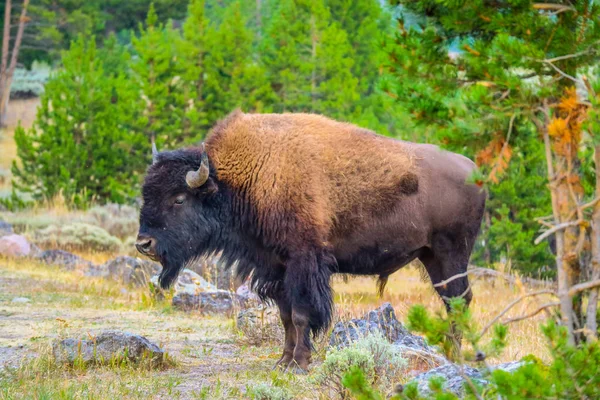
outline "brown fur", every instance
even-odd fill
[[[359,225],[367,216],[380,214],[400,194],[410,194],[418,190],[418,178],[411,170],[414,155],[400,142],[377,135],[373,132],[347,123],[338,122],[319,115],[307,114],[245,114],[237,110],[217,125],[207,137],[207,150],[218,179],[230,185],[236,191],[246,192],[256,210],[270,214],[293,214],[301,217],[300,226],[319,229],[318,236],[324,241],[330,241],[350,230],[360,229]],[[373,158],[372,153],[377,153],[379,157]],[[284,232],[295,234],[299,232]]]

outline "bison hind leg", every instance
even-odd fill
[[[466,272],[475,236],[463,241],[455,240],[453,235],[435,235],[432,248],[424,250],[419,258],[423,264],[430,278],[433,285],[434,285]],[[468,308],[472,298],[472,293],[470,284],[467,275],[452,280],[444,285],[434,288],[445,303],[447,311],[450,312],[450,299],[460,297],[464,299]],[[453,353],[457,353],[461,346],[462,333],[452,326],[452,341]],[[464,237],[463,235],[456,235]]]

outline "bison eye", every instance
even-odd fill
[[[174,204],[178,205],[182,205],[184,203],[185,199],[185,195],[180,195],[175,198]]]

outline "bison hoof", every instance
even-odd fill
[[[276,363],[273,368],[273,370],[277,370],[278,369],[282,370],[286,370],[288,366],[292,361],[294,356],[290,355],[283,355]]]
[[[304,366],[303,366],[298,362],[296,360],[292,360],[286,367],[284,372],[286,372],[298,375],[306,375],[308,372],[308,363],[302,363],[306,365]]]

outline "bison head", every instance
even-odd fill
[[[136,245],[139,252],[162,264],[163,269],[159,277],[160,284],[164,289],[173,282],[182,268],[191,260],[206,251],[211,237],[219,227],[216,196],[217,188],[215,181],[210,175],[210,168],[207,154],[203,146],[196,148],[158,153],[153,147],[153,164],[149,167],[143,186],[143,204],[140,214],[140,227]]]

